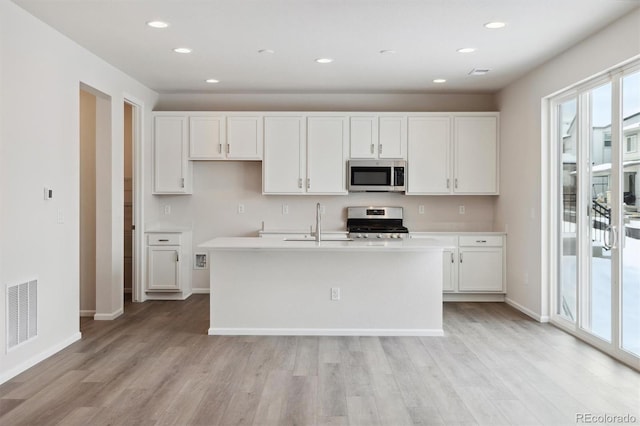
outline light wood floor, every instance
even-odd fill
[[[153,302],[126,305],[126,315],[112,322],[82,321],[82,340],[0,386],[0,425],[157,425],[166,424],[189,425],[418,425],[426,424],[449,425],[564,425],[575,424],[577,413],[634,415],[640,423],[640,374],[550,325],[538,324],[502,303],[445,303],[445,337],[414,338],[402,337],[248,337],[208,336],[208,295],[195,295],[184,302]]]

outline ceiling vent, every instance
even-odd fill
[[[473,68],[468,74],[474,76],[483,75],[487,74],[490,70],[490,69],[477,68]]]

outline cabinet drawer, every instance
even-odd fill
[[[503,236],[498,236],[479,235],[477,236],[459,236],[459,246],[469,246],[480,247],[484,246],[491,247],[499,247],[503,246]]]
[[[164,245],[180,245],[180,233],[150,233],[147,237],[147,244],[151,246]]]

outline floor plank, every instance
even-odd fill
[[[632,415],[640,420],[640,374],[549,324],[539,324],[503,303],[447,303],[444,307],[445,337],[208,336],[209,296],[196,294],[185,301],[155,301],[126,305],[125,315],[113,321],[80,320],[83,339],[0,386],[0,424],[5,425],[227,425],[384,425],[575,425],[577,413]]]

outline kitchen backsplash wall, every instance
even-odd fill
[[[327,210],[323,216],[323,231],[344,230],[346,223],[346,207],[361,205],[391,205],[404,207],[405,225],[412,231],[493,231],[495,196],[409,196],[402,194],[376,193],[351,194],[343,196],[290,195],[286,196],[262,195],[262,162],[217,161],[193,162],[194,187],[192,195],[160,196],[150,196],[151,200],[146,206],[147,227],[162,224],[193,227],[193,252],[203,252],[196,245],[215,237],[226,236],[256,236],[264,224],[265,230],[291,230],[308,231],[315,222],[315,207],[317,202],[321,202]],[[208,271],[193,271],[193,288],[208,288]],[[238,213],[238,204],[244,205],[244,213]],[[288,214],[283,214],[283,205],[288,205]],[[424,214],[419,214],[419,205],[424,205]],[[459,214],[459,206],[464,206],[465,214]],[[164,214],[165,206],[169,206],[170,214]]]

